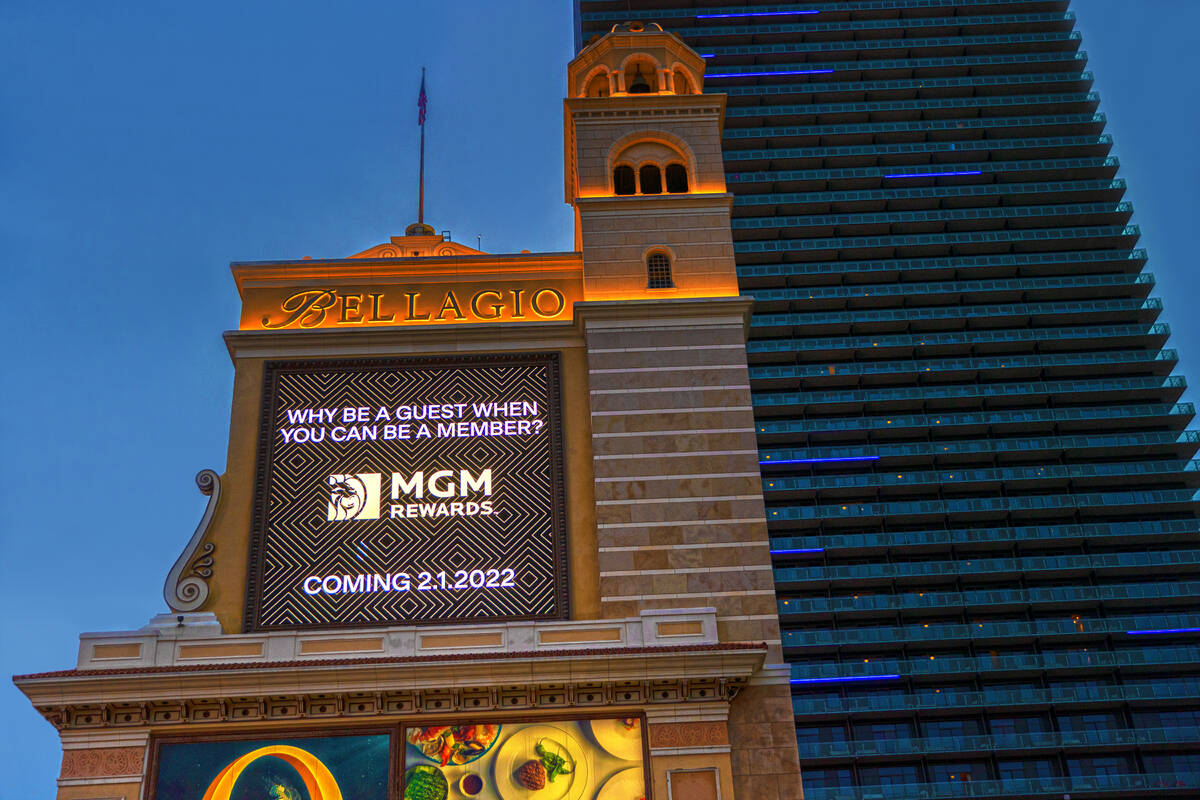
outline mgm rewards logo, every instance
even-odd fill
[[[486,516],[495,513],[491,499],[458,501],[454,498],[483,497],[490,498],[492,494],[493,471],[488,468],[474,474],[468,470],[438,470],[426,476],[425,471],[418,471],[407,476],[401,473],[391,473],[391,502],[388,516],[395,518]],[[327,521],[374,520],[380,519],[382,474],[377,473],[330,474],[328,482],[329,494]]]

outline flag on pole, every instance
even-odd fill
[[[417,103],[418,107],[418,125],[423,126],[425,122],[427,110],[427,97],[425,85],[425,71],[423,67],[421,85]]]

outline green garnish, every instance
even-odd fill
[[[535,750],[547,772],[547,779],[552,782],[558,775],[567,775],[572,773],[574,764],[563,756],[551,751],[544,747],[541,739],[535,746]]]
[[[435,767],[427,765],[419,765],[408,770],[405,779],[404,800],[445,800],[448,792],[448,783],[442,772]]]

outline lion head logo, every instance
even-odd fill
[[[381,478],[380,473],[362,473],[358,474],[334,474],[329,476],[329,485],[330,493],[327,517],[328,521],[339,521],[361,519],[378,519]]]

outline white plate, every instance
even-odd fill
[[[633,731],[626,730],[622,722],[618,719],[598,719],[589,721],[592,734],[598,744],[607,752],[620,759],[634,761],[641,761],[643,756],[641,721],[639,718],[637,726]]]
[[[645,797],[644,772],[643,767],[632,767],[617,772],[607,780],[594,800],[640,800]]]
[[[549,724],[528,726],[517,730],[501,744],[494,763],[494,783],[499,794],[505,800],[581,800],[589,785],[587,751],[573,732]],[[574,763],[574,771],[568,775],[561,775],[540,790],[529,790],[517,782],[515,775],[516,769],[529,760],[540,760],[535,748],[537,743],[544,739],[560,744]]]

